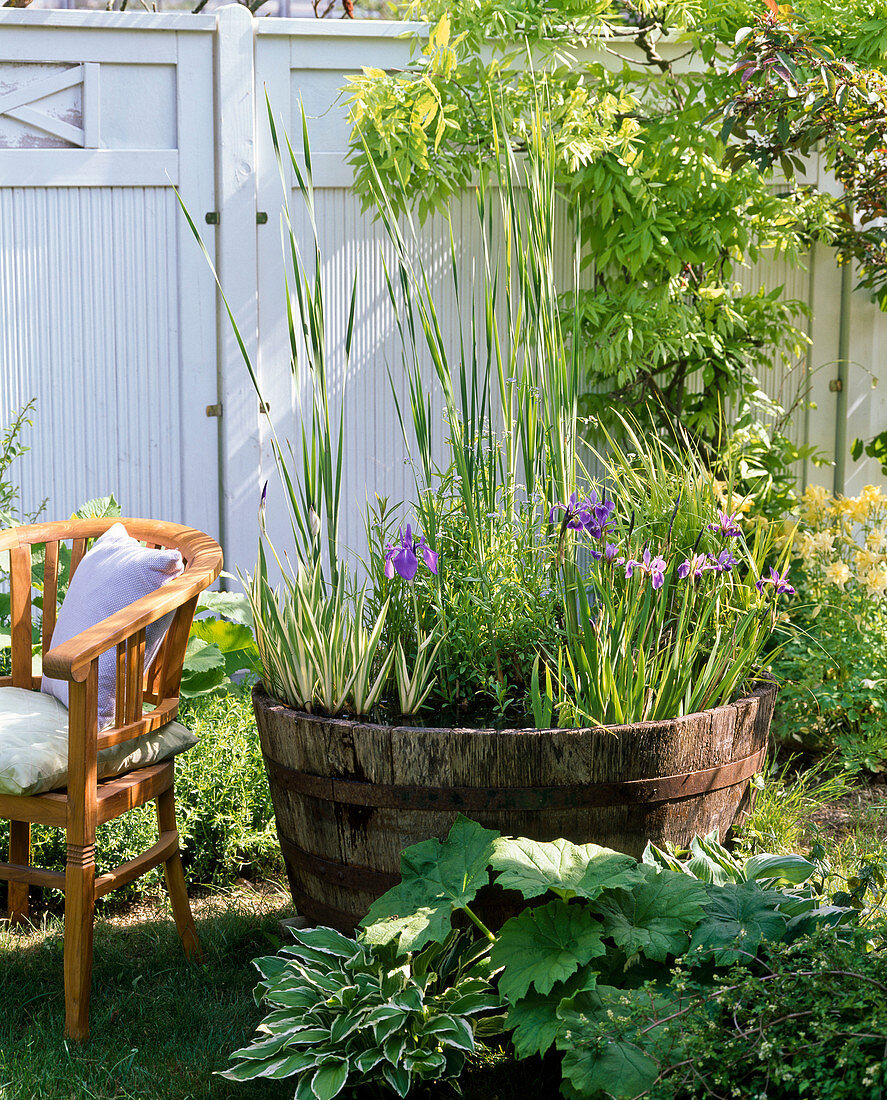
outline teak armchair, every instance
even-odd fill
[[[199,954],[199,945],[187,895],[175,820],[173,759],[107,780],[97,781],[97,752],[160,727],[175,718],[185,649],[198,595],[221,571],[222,553],[217,543],[201,532],[175,524],[136,519],[89,519],[24,526],[0,532],[0,551],[9,551],[12,675],[0,678],[0,686],[40,690],[41,677],[32,674],[32,547],[44,545],[42,629],[43,672],[69,682],[67,788],[30,796],[0,794],[0,818],[11,819],[9,863],[0,863],[0,879],[8,882],[9,919],[14,924],[27,918],[29,885],[59,889],[65,892],[64,936],[65,1032],[75,1040],[87,1039],[93,948],[93,917],[95,900],[163,862],[175,922],[186,954]],[[87,549],[88,542],[121,521],[130,535],[149,546],[180,550],[185,566],[183,574],[54,649],[51,642],[56,622],[60,543],[71,542],[70,576],[74,574]],[[95,827],[153,799],[157,802],[159,840],[143,854],[105,874],[95,875]],[[30,866],[30,827],[33,822],[66,829],[67,860],[64,874]],[[98,733],[97,706],[99,656],[116,649],[116,688],[114,727]],[[156,659],[144,668],[146,627],[172,611],[173,619]]]

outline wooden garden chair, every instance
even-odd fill
[[[32,548],[43,548],[42,668],[48,676],[68,682],[68,756],[67,786],[30,796],[0,794],[0,818],[10,819],[10,862],[0,864],[0,879],[8,882],[9,919],[14,924],[27,919],[29,885],[65,891],[64,936],[65,1032],[78,1041],[89,1035],[88,1017],[93,953],[94,901],[162,863],[176,925],[187,955],[199,955],[199,945],[187,895],[175,823],[173,758],[105,780],[97,780],[97,753],[162,727],[176,718],[184,655],[198,594],[217,578],[223,561],[220,547],[207,535],[184,526],[148,520],[87,519],[24,526],[0,532],[0,551],[9,551],[12,675],[0,678],[0,695],[9,687],[40,691],[41,677],[32,673]],[[74,574],[92,540],[120,521],[130,536],[152,548],[177,549],[183,557],[184,572],[147,595],[60,645],[51,645],[57,618],[57,591],[61,543],[71,542],[70,576]],[[105,874],[95,874],[95,842],[97,826],[151,800],[156,800],[160,839],[143,854]],[[64,874],[30,866],[30,825],[34,822],[66,830],[67,860]],[[111,700],[113,727],[98,731],[99,656],[114,651],[116,693]],[[171,623],[155,659],[145,668],[146,627],[171,613]],[[7,695],[7,701],[30,698],[19,693]]]

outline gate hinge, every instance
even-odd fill
[[[206,405],[206,417],[222,417],[222,405],[221,403]]]
[[[830,392],[842,392],[843,388],[843,381],[841,378],[831,379],[829,383],[829,388]]]
[[[220,215],[218,211],[210,211],[205,214],[205,223],[212,225],[218,225],[220,221]]]
[[[256,214],[256,224],[261,225],[267,224],[268,220],[268,213],[264,211],[258,211]]]

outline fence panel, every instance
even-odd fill
[[[212,67],[214,17],[134,16],[101,13],[6,11],[0,23],[0,408],[4,416],[36,397],[35,424],[19,472],[25,512],[48,498],[46,515],[64,517],[89,498],[113,492],[126,513],[184,521],[213,530],[218,528],[217,431],[204,410],[216,402],[215,307],[212,283],[179,210],[174,189],[200,218],[214,206]]]

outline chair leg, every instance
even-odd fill
[[[93,928],[95,897],[95,845],[79,845],[68,843],[65,894],[64,940],[65,1005],[66,1009],[65,1035],[83,1043],[89,1036],[89,1011],[93,958]]]
[[[10,824],[9,863],[27,866],[30,862],[30,823],[12,820]],[[27,921],[29,904],[29,888],[27,883],[8,882],[8,913],[10,925],[14,926]]]
[[[180,853],[177,846],[175,853],[164,863],[165,879],[176,925],[186,956],[202,962],[202,954],[190,906]],[[175,813],[174,793],[171,786],[157,797],[158,824],[160,832],[173,830],[177,832]]]

